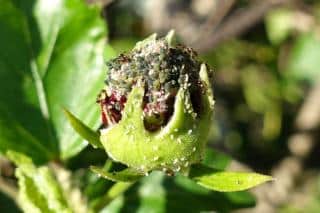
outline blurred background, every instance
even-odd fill
[[[259,199],[258,206],[252,212],[271,212],[275,211],[296,212],[320,212],[319,148],[320,96],[320,2],[316,0],[237,0],[162,0],[137,1],[123,0],[121,1],[102,1],[106,6],[103,13],[109,27],[109,39],[112,47],[119,52],[132,48],[135,42],[154,32],[164,35],[169,29],[175,29],[181,41],[195,49],[203,60],[207,62],[215,72],[213,85],[216,103],[215,116],[211,136],[210,146],[231,155],[234,159],[230,169],[241,169],[245,167],[252,170],[273,175],[276,179],[275,183],[259,187],[255,192]]]
[[[265,184],[250,191],[256,198],[256,205],[251,208],[244,208],[233,212],[320,212],[320,146],[319,142],[320,124],[320,2],[315,0],[162,0],[89,0],[88,4],[99,3],[102,7],[101,16],[105,21],[108,31],[106,39],[117,54],[131,49],[136,42],[155,32],[163,36],[171,29],[175,29],[180,41],[196,50],[202,60],[208,63],[214,71],[213,87],[216,103],[209,146],[232,157],[226,169],[237,171],[254,171],[271,175],[277,180],[270,184]],[[70,159],[67,163],[68,167],[75,171],[74,175],[87,180],[88,178],[80,169],[104,157],[104,153],[93,153],[92,149],[86,148],[77,156]],[[156,175],[151,182],[147,180],[142,183],[142,198],[145,191],[147,197],[152,196],[150,190],[158,195],[168,188],[173,187],[169,179],[164,185],[164,189],[154,183],[159,181]],[[211,202],[207,192],[203,193],[201,198],[179,192],[178,196],[184,202],[201,199],[206,202]],[[12,174],[11,164],[2,158],[1,172],[9,178]],[[98,192],[91,188],[86,191],[87,195],[96,196]],[[140,200],[140,204],[144,202],[158,202],[156,194],[151,200]],[[227,205],[217,208],[218,212],[230,211]],[[175,208],[175,197],[169,205],[171,210]],[[107,187],[108,183],[100,182],[95,183],[101,187]],[[203,209],[208,212],[213,209],[210,205]],[[209,194],[218,202],[217,195]],[[131,198],[132,206],[138,205]],[[195,207],[194,212],[198,212],[202,209]],[[168,200],[171,194],[167,191]],[[5,200],[1,205],[8,204]],[[133,211],[133,207],[126,212]],[[148,188],[150,183],[153,188]],[[125,199],[130,202],[130,197]]]
[[[188,0],[138,1],[124,0],[120,1],[103,1],[106,5],[104,12],[109,28],[109,39],[113,48],[120,52],[132,48],[135,42],[153,32],[164,34],[171,29],[175,29],[182,42],[194,48],[203,60],[207,62],[215,72],[213,85],[216,103],[215,113],[210,146],[229,154],[235,159],[231,169],[244,166],[255,171],[274,175],[276,183],[259,187],[255,192],[260,200],[256,209],[249,211],[270,212],[278,210],[298,212],[320,212],[319,147],[320,95],[320,1],[286,0]]]

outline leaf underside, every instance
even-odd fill
[[[144,174],[141,173],[129,168],[119,171],[112,171],[110,172],[105,170],[105,169],[94,166],[92,166],[90,167],[91,171],[92,171],[100,176],[109,180],[119,182],[117,181],[124,182],[133,182],[138,180],[143,177],[144,177]]]

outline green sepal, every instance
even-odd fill
[[[200,164],[192,166],[189,174],[189,178],[193,180],[198,184],[204,187],[215,191],[226,192],[230,192],[246,190],[253,187],[266,182],[274,179],[270,176],[255,173],[233,172],[227,172],[210,168]]]
[[[87,141],[95,148],[103,148],[103,147],[100,141],[100,137],[99,133],[93,130],[89,127],[86,125],[74,115],[69,111],[67,109],[63,109],[63,111],[65,114],[70,124],[77,133],[83,138]]]
[[[143,178],[144,174],[133,169],[129,168],[119,171],[112,171],[110,172],[105,169],[106,168],[102,168],[95,166],[91,166],[90,168],[92,172],[93,172],[102,177],[112,181],[119,182],[117,181],[124,182],[133,182],[139,180],[142,176]]]
[[[157,37],[157,34],[155,33],[149,36],[143,40],[136,43],[135,48],[134,46],[133,50],[138,50],[143,48],[144,46],[152,41],[156,41]]]
[[[165,38],[169,46],[169,47],[173,47],[176,46],[177,43],[176,38],[175,32],[174,30],[170,30],[167,34]]]
[[[138,84],[133,88],[128,97],[120,122],[106,129],[101,130],[101,135],[100,139],[109,156],[115,161],[122,163],[134,169],[145,173],[152,170],[165,170],[169,172],[180,172],[185,173],[191,164],[198,163],[203,157],[209,131],[213,109],[213,97],[210,83],[208,78],[206,65],[202,64],[200,72],[200,78],[205,85],[203,93],[198,95],[201,100],[201,113],[198,115],[194,112],[188,90],[181,86],[176,97],[174,108],[174,113],[167,125],[157,132],[149,132],[144,127],[142,106],[144,93],[144,85]]]

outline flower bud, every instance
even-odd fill
[[[108,73],[105,88],[98,97],[98,102],[101,106],[103,127],[101,131],[101,141],[109,156],[116,161],[143,172],[162,169],[171,173],[188,169],[191,164],[197,163],[201,160],[207,140],[213,108],[213,99],[209,77],[209,68],[196,59],[196,54],[193,50],[182,45],[174,45],[172,31],[164,38],[158,38],[154,34],[142,42],[138,42],[133,50],[126,54],[122,54],[108,63]]]

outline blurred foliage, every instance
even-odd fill
[[[305,80],[311,83],[315,83],[319,77],[319,70],[320,60],[319,62],[320,54],[320,39],[318,35],[314,32],[310,32],[302,35],[298,37],[292,49],[288,65],[288,77],[290,77],[299,80]]]
[[[43,167],[36,168],[33,164],[32,160],[26,156],[20,154],[12,151],[8,151],[6,156],[17,165],[16,175],[19,180],[19,203],[24,212],[35,212],[33,213],[50,212],[54,213],[62,212],[67,213],[72,211],[69,207],[60,184],[56,181],[54,177],[51,173],[48,167],[43,166]]]
[[[21,212],[17,206],[12,199],[11,199],[4,194],[2,193],[0,193],[0,209],[2,212],[19,213]]]

